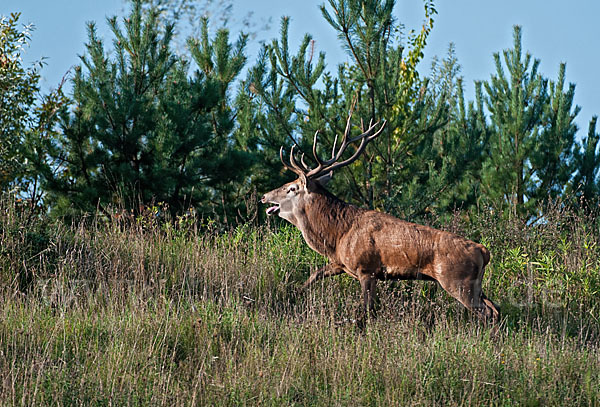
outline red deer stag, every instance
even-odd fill
[[[321,278],[347,273],[359,281],[362,289],[364,312],[372,310],[377,280],[406,280],[415,279],[436,281],[452,296],[482,319],[496,321],[500,315],[497,306],[483,294],[481,285],[485,267],[490,259],[490,253],[484,246],[451,233],[404,221],[385,213],[364,209],[345,203],[326,190],[324,186],[334,171],[355,161],[365,149],[366,145],[383,131],[385,122],[378,128],[379,123],[372,124],[358,136],[350,137],[352,111],[351,110],[339,148],[336,152],[337,135],[334,143],[331,159],[324,161],[316,154],[318,131],[314,137],[312,150],[317,166],[311,169],[307,166],[302,155],[300,162],[295,159],[293,146],[290,152],[290,166],[283,160],[283,146],[280,151],[280,157],[285,167],[297,175],[298,179],[265,194],[260,201],[274,205],[265,210],[268,216],[276,213],[299,228],[307,244],[314,250],[327,257],[331,262],[313,273],[304,284],[304,289]],[[352,156],[345,160],[339,161],[348,146],[359,141],[360,143]]]

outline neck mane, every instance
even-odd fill
[[[337,243],[342,236],[346,234],[353,224],[357,216],[364,210],[352,205],[345,203],[334,195],[318,185],[316,190],[311,195],[311,199],[305,208],[306,216],[298,226],[309,246],[321,254],[331,258],[335,253]]]

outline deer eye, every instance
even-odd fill
[[[287,192],[289,193],[292,192],[296,192],[297,190],[297,186],[295,185],[293,185],[289,187]]]

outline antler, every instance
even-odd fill
[[[347,121],[340,148],[336,151],[336,146],[338,139],[337,133],[334,141],[332,151],[331,158],[325,161],[320,158],[317,153],[317,142],[319,131],[315,132],[312,150],[314,158],[317,163],[316,167],[311,169],[304,161],[304,153],[301,157],[300,164],[297,163],[294,156],[295,144],[290,151],[290,162],[291,166],[286,163],[283,158],[283,146],[280,150],[280,158],[285,167],[300,176],[302,174],[308,178],[315,178],[325,173],[333,171],[354,162],[360,155],[370,141],[380,135],[387,123],[385,119],[377,131],[375,131],[379,125],[379,121],[375,123],[371,120],[368,128],[365,132],[364,127],[361,120],[361,126],[362,134],[349,139],[351,124],[351,120],[356,100],[354,101],[351,108]],[[344,161],[338,162],[348,146],[352,143],[360,140],[360,144],[352,156]]]
[[[306,175],[307,171],[304,169],[298,166],[294,158],[294,152],[296,145],[294,144],[291,149],[290,152],[290,162],[291,166],[286,163],[283,157],[283,152],[284,148],[282,145],[280,148],[280,159],[283,164],[285,168],[295,173],[299,176],[303,174]]]

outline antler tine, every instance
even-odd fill
[[[384,121],[378,130],[374,133],[374,131],[379,124],[379,121],[369,127],[369,129],[361,134],[349,140],[346,137],[336,155],[331,159],[321,164],[323,164],[319,171],[311,170],[307,175],[307,177],[315,176],[323,172],[329,172],[350,164],[358,158],[368,143],[369,142],[381,134],[388,121]],[[361,140],[359,146],[351,157],[341,162],[336,162],[341,156],[349,144],[359,140]]]
[[[294,152],[296,145],[293,145],[291,150],[290,153],[290,163],[294,169],[293,171],[298,175],[302,174],[306,175],[307,171],[307,170],[304,169],[296,162]]]
[[[319,134],[319,130],[318,129],[315,133],[313,141],[312,149],[313,155],[319,167],[320,165],[321,167],[322,162],[320,158],[318,156],[316,148],[317,144],[318,134]]]
[[[333,144],[331,157],[333,158],[335,155],[336,146],[338,138],[338,136],[336,133]]]
[[[284,147],[282,146],[280,147],[280,151],[279,153],[280,159],[282,163],[286,169],[290,169],[290,168],[285,161],[283,157],[283,153]]]
[[[304,167],[307,171],[306,176],[311,176],[311,173],[312,174],[320,172],[323,167],[323,163],[321,159],[319,157],[316,150],[317,143],[319,132],[319,130],[317,130],[314,135],[313,143],[312,148],[313,155],[317,164],[317,168],[311,169],[307,166],[303,160],[303,157],[301,157],[302,165],[303,163]]]
[[[319,131],[317,130],[314,135],[312,150],[314,158],[317,164],[315,168],[311,169],[304,160],[304,153],[300,158],[300,163],[297,162],[294,153],[296,144],[293,145],[290,151],[289,165],[283,160],[283,146],[280,150],[280,158],[285,167],[298,175],[303,175],[308,178],[315,177],[325,172],[329,172],[349,164],[356,160],[363,151],[368,143],[381,134],[387,123],[385,120],[376,132],[375,130],[380,122],[373,123],[373,118],[369,122],[369,127],[365,132],[363,120],[361,118],[361,134],[352,138],[349,137],[351,129],[351,120],[354,112],[358,97],[358,92],[354,98],[351,105],[340,147],[336,150],[338,139],[338,135],[335,136],[332,148],[331,159],[323,161],[317,154],[317,146]],[[360,143],[353,155],[344,161],[338,162],[349,145],[359,140]]]
[[[355,139],[349,141],[348,138],[351,128],[351,121],[356,103],[357,97],[355,97],[350,109],[340,147],[336,154],[336,146],[338,138],[338,135],[336,134],[333,145],[331,158],[329,160],[323,161],[319,158],[316,151],[318,131],[315,134],[313,144],[313,154],[318,165],[316,168],[312,169],[307,173],[307,177],[311,177],[321,173],[338,160],[339,160],[341,156],[351,141]]]
[[[384,120],[379,130],[373,134],[369,136],[366,137],[368,142],[379,136],[385,127],[388,121]],[[373,126],[374,127],[380,122],[376,122]]]
[[[303,170],[306,173],[310,171],[310,167],[308,166],[304,160],[305,155],[304,152],[301,156],[300,162],[301,162],[303,169]]]
[[[349,143],[350,143],[358,139],[356,138],[351,140],[347,140],[351,130],[351,123],[352,117],[354,112],[358,97],[358,92],[354,98],[350,108],[343,136],[342,137],[342,143],[339,150],[337,154],[332,154],[331,164],[338,160],[341,156],[347,147]],[[362,124],[362,117],[361,120],[361,131],[363,131]],[[337,134],[336,137],[337,140]]]
[[[286,163],[283,157],[283,146],[280,147],[280,159],[282,162],[285,168],[295,173],[299,176],[306,173],[295,163],[294,156],[294,150],[296,146],[294,145],[293,145],[290,151],[290,162],[291,166]]]

